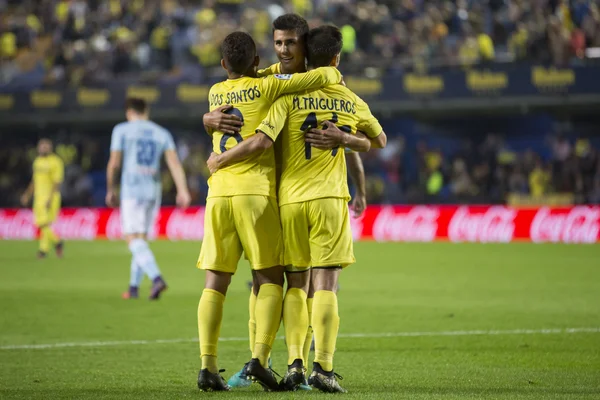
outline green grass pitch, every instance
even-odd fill
[[[341,321],[335,364],[352,399],[600,399],[600,246],[509,244],[398,244],[356,243],[357,264],[343,271],[339,296]],[[200,244],[188,242],[156,242],[151,245],[170,287],[159,303],[146,300],[149,284],[146,280],[139,300],[125,301],[119,296],[128,284],[130,257],[126,246],[119,242],[67,242],[64,259],[35,260],[36,243],[1,241],[0,252],[0,398],[55,399],[148,399],[227,398],[304,399],[329,397],[320,393],[263,393],[258,386],[222,394],[200,393],[195,386],[199,366],[196,313],[204,275],[194,267]],[[228,378],[249,358],[247,335],[248,267],[243,261],[228,293],[221,336],[230,339],[219,344],[220,364]],[[273,353],[274,367],[281,374],[285,369],[286,356],[283,340],[277,340]],[[34,344],[51,344],[45,348],[25,348]]]

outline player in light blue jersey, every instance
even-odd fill
[[[165,129],[149,120],[149,111],[147,103],[141,98],[128,98],[126,104],[126,112],[127,122],[116,125],[112,133],[110,158],[107,168],[107,185],[106,204],[111,207],[117,206],[115,179],[116,172],[122,165],[120,199],[120,209],[122,232],[128,243],[132,255],[129,291],[122,295],[126,299],[137,298],[139,286],[145,273],[153,282],[149,300],[156,300],[167,287],[152,252],[147,243],[147,235],[154,223],[161,201],[161,183],[160,170],[161,156],[164,154],[167,165],[172,175],[177,191],[176,204],[182,208],[190,205],[190,197],[184,171],[179,160],[171,134]]]

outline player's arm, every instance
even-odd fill
[[[60,193],[60,187],[64,179],[64,165],[61,159],[57,158],[51,170],[51,174],[52,186],[50,195],[45,207],[50,208],[52,203],[52,200],[55,195]]]
[[[369,151],[371,147],[371,141],[364,135],[360,132],[353,134],[345,132],[340,129],[332,121],[325,121],[322,129],[312,128],[305,135],[305,141],[315,148],[323,150],[329,150],[338,147],[343,147],[354,151],[363,152]]]
[[[304,73],[288,74],[281,75],[277,74],[266,77],[263,83],[265,92],[269,99],[273,101],[281,95],[286,94],[293,93],[305,90],[315,90],[325,86],[339,84],[342,80],[342,75],[335,67],[321,67]]]
[[[176,201],[177,205],[183,208],[188,207],[191,201],[191,197],[188,189],[185,172],[176,152],[175,149],[167,149],[165,152],[165,160],[171,174],[177,190]]]
[[[27,188],[23,194],[22,195],[20,200],[22,205],[22,206],[26,207],[29,203],[33,195],[34,187],[34,183],[33,178],[32,178]]]
[[[107,206],[111,207],[115,207],[117,205],[116,196],[116,192],[115,179],[117,171],[121,168],[122,158],[122,150],[111,150],[106,172],[107,185],[106,202]]]
[[[366,197],[366,183],[363,164],[360,155],[355,152],[346,152],[346,160],[350,176],[354,184],[356,191],[351,207],[354,213],[354,217],[357,218],[361,216],[365,209],[367,204]]]
[[[217,130],[227,134],[232,134],[239,133],[243,124],[243,123],[239,117],[235,115],[228,114],[225,112],[234,107],[231,105],[223,105],[203,115],[203,123],[206,131],[210,136]]]
[[[215,173],[216,171],[229,165],[234,164],[251,156],[256,153],[269,149],[273,145],[286,122],[288,110],[288,102],[286,96],[277,100],[271,107],[267,115],[256,130],[256,134],[241,142],[230,149],[220,154],[212,153],[207,163],[207,165],[211,173]]]
[[[356,109],[356,113],[359,118],[359,122],[356,129],[364,132],[368,139],[370,140],[372,148],[384,148],[387,143],[387,137],[382,127],[377,119],[373,115],[365,102],[357,96]]]
[[[257,131],[256,134],[225,152],[220,154],[212,153],[207,161],[207,165],[211,173],[215,173],[216,171],[229,165],[234,164],[247,158],[254,154],[265,150],[269,148],[273,145],[274,141],[262,131]]]
[[[111,138],[110,155],[106,171],[107,189],[105,201],[108,207],[113,207],[117,205],[115,179],[117,170],[121,168],[124,137],[124,135],[118,124],[113,130]]]

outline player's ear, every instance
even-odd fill
[[[257,54],[255,57],[254,64],[252,64],[256,67],[258,67],[260,62],[260,58]]]
[[[341,55],[341,53],[338,53],[332,60],[330,64],[330,66],[337,67],[339,66]]]
[[[224,59],[221,59],[221,64],[222,68],[226,70],[227,72],[227,69]]]

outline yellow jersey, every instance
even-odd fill
[[[264,69],[261,69],[257,71],[257,76],[260,77],[265,77],[270,75],[279,74],[281,73],[281,68],[280,63],[276,63]]]
[[[377,119],[373,116],[367,104],[358,96],[343,85],[335,85],[318,90],[283,96],[273,104],[267,116],[257,128],[275,141],[282,131],[282,173],[279,191],[279,205],[330,197],[350,199],[347,181],[346,163],[343,149],[323,150],[316,149],[305,143],[305,133],[308,129],[319,127],[327,120],[334,122],[343,131],[354,134],[359,130],[371,138],[377,137],[383,130]]]
[[[49,199],[53,189],[54,185],[62,183],[64,176],[64,167],[62,159],[55,154],[51,154],[47,156],[39,156],[34,160],[33,167],[34,197],[34,203],[47,202]],[[54,196],[60,196],[59,191]]]
[[[334,67],[322,67],[309,72],[290,75],[277,74],[261,78],[245,77],[223,81],[212,86],[209,92],[209,102],[211,111],[223,105],[229,104],[235,107],[226,111],[241,118],[244,123],[240,133],[232,135],[217,131],[213,132],[213,151],[219,154],[231,148],[245,139],[255,134],[255,129],[267,114],[272,103],[281,95],[306,90],[314,90],[329,85],[333,85],[341,82],[341,73]],[[224,196],[247,195],[260,195],[276,197],[275,180],[275,163],[273,147],[255,154],[240,162],[220,169],[208,179],[209,191],[207,198]]]

